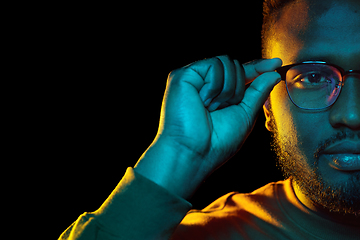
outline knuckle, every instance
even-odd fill
[[[220,55],[222,56],[218,56],[213,59],[216,59],[218,64],[221,64],[222,68],[223,67],[227,65],[231,65],[231,63],[233,63],[232,59],[227,55]]]
[[[172,79],[173,78],[178,74],[179,70],[180,69],[174,69],[176,70],[172,70],[168,75],[168,79]]]
[[[208,60],[208,62],[207,63],[217,68],[221,67],[222,68],[223,66],[223,64],[220,58],[219,60],[219,57],[214,57],[206,60]]]
[[[177,68],[179,69],[176,69],[172,71],[168,74],[168,77],[167,82],[170,83],[175,83],[180,82],[181,79],[184,71],[185,70],[181,68]]]
[[[221,60],[233,61],[232,60],[232,58],[228,55],[222,55],[215,57]]]
[[[255,65],[259,63],[265,59],[256,59],[245,63],[243,64],[246,66],[251,65]]]
[[[262,87],[261,89],[262,86],[258,86],[253,84],[251,84],[248,89],[247,91],[252,91],[253,93],[254,94],[261,95],[263,91]]]

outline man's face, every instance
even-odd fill
[[[271,112],[264,110],[267,117],[267,125],[274,123],[275,136],[280,156],[280,164],[287,175],[292,177],[293,182],[308,199],[330,211],[343,213],[360,214],[360,82],[359,75],[348,75],[339,97],[333,106],[323,111],[305,111],[295,106],[288,97],[284,80],[278,84],[271,93]],[[280,57],[285,65],[313,60],[324,61],[340,66],[345,70],[360,70],[360,2],[351,0],[336,1],[326,0],[303,0],[291,4],[284,9],[279,20],[272,29],[272,36],[267,48],[268,57]],[[341,169],[337,163],[336,157],[341,157],[343,162],[346,157],[354,159],[354,155],[358,160],[356,166],[351,169]],[[323,150],[335,145],[339,153],[331,156],[323,154]]]

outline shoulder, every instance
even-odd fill
[[[237,214],[238,211],[249,210],[275,204],[277,201],[279,191],[282,192],[286,191],[284,187],[290,184],[290,180],[284,180],[286,181],[273,182],[266,185],[250,193],[244,193],[232,192],[225,195],[221,197],[202,210],[193,210],[189,211],[187,217],[198,214],[204,214],[217,216],[218,215],[222,216],[222,213],[227,213],[226,216],[229,214]]]
[[[242,194],[244,193],[232,192],[221,197],[202,210],[193,210],[189,211],[178,228],[176,234],[187,236],[195,236],[199,235],[197,239],[208,239],[203,237],[203,235],[214,236],[225,234],[229,234],[231,232],[239,234],[243,231],[255,231],[259,226],[269,224],[271,225],[276,224],[277,215],[281,215],[281,210],[277,200],[279,191],[285,191],[285,186],[290,184],[288,180],[270,183],[250,193]]]

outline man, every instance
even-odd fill
[[[360,2],[355,0],[274,0],[265,2],[263,33],[263,54],[266,59],[243,64],[224,56],[199,61],[172,72],[169,76],[163,103],[158,133],[154,141],[140,159],[134,168],[129,168],[120,183],[98,211],[84,214],[64,232],[60,239],[359,239],[360,233],[360,44]],[[267,129],[274,133],[280,164],[287,180],[269,184],[249,194],[229,193],[201,211],[190,210],[191,204],[186,201],[209,175],[228,160],[240,147],[250,133],[261,105],[265,112]],[[240,173],[247,174],[249,170],[239,169]],[[246,161],[262,161],[257,159],[242,159]]]

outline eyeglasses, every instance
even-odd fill
[[[339,97],[342,87],[344,84],[344,77],[349,74],[354,75],[360,79],[360,70],[352,70],[346,71],[342,68],[333,64],[329,64],[325,62],[315,61],[308,61],[306,62],[283,66],[275,70],[281,75],[281,79],[286,82],[287,92],[293,104],[302,109],[309,110],[323,110],[333,105]]]

